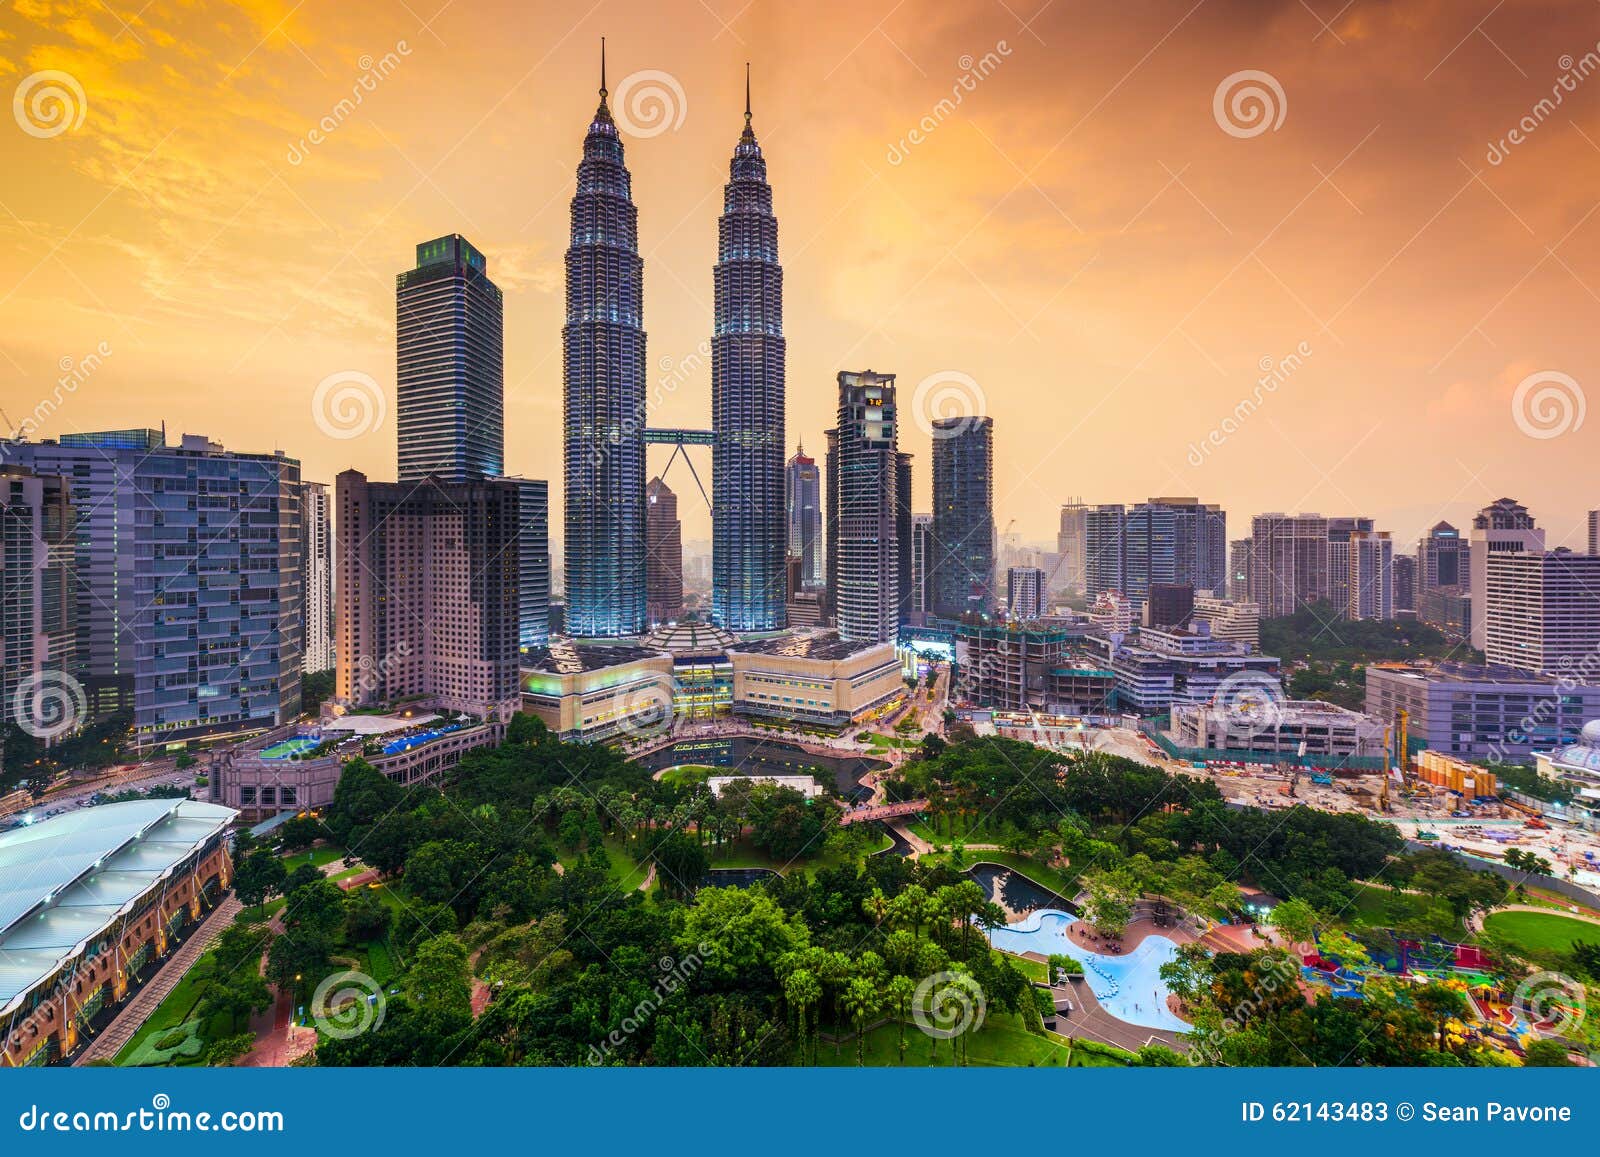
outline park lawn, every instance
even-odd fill
[[[711,776],[717,773],[717,769],[709,766],[701,765],[684,765],[664,770],[660,775],[660,781],[674,787],[685,788],[704,783]]]
[[[1504,938],[1513,946],[1531,950],[1569,951],[1574,941],[1600,945],[1600,924],[1586,922],[1559,915],[1531,912],[1509,911],[1492,913],[1485,920],[1486,930]]]
[[[625,835],[615,834],[606,836],[602,842],[610,863],[610,878],[619,891],[624,893],[637,889],[648,875],[648,865],[635,857],[648,855],[650,832],[643,837],[632,839]],[[571,871],[582,859],[582,852],[563,851],[558,858],[565,869]],[[651,892],[655,890],[656,885],[652,885]]]
[[[909,750],[919,748],[922,742],[920,734],[915,738],[887,736],[876,732],[868,734],[867,741],[869,745],[876,748]]]
[[[283,858],[285,870],[292,873],[297,867],[307,863],[320,867],[343,857],[345,853],[343,848],[325,846],[294,853]]]
[[[212,1026],[216,1031],[212,1033],[196,1019],[196,1011],[218,969],[214,950],[202,954],[191,968],[116,1056],[113,1063],[120,1066],[144,1063],[198,1064],[205,1043],[227,1034],[227,1024]],[[193,1035],[202,1039],[201,1047],[190,1050],[156,1050],[152,1042],[163,1035],[191,1022],[195,1023]]]
[[[1009,961],[1012,966],[1030,981],[1043,982],[1048,981],[1048,966],[1045,962],[1032,960],[1027,958],[996,950],[994,955]]]
[[[974,1067],[1060,1067],[1101,1066],[1118,1063],[1111,1055],[1073,1048],[1063,1039],[1028,1031],[1017,1013],[990,1013],[981,1029],[964,1042],[968,1064]],[[906,1027],[905,1067],[949,1067],[952,1063],[952,1046],[950,1041],[933,1039],[911,1025]],[[877,1067],[899,1067],[897,1024],[890,1022],[867,1032],[863,1052],[865,1065]],[[856,1063],[856,1041],[851,1037],[840,1042],[837,1057],[832,1044],[823,1041],[816,1051],[819,1066],[848,1066]]]
[[[1406,930],[1440,927],[1461,927],[1447,904],[1435,897],[1404,893],[1396,894],[1389,889],[1369,884],[1358,884],[1358,892],[1354,903],[1341,914],[1348,924],[1365,928],[1398,928]]]

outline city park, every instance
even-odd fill
[[[116,1064],[970,1064],[1057,1067],[1205,1064],[1584,1064],[1600,1045],[1584,1013],[1600,975],[1600,915],[1527,879],[1511,882],[1437,849],[1408,849],[1391,826],[1355,814],[1228,807],[1212,782],[1097,751],[1065,753],[955,730],[902,743],[868,770],[784,751],[787,761],[818,760],[814,796],[762,775],[711,792],[707,782],[724,768],[690,764],[650,767],[608,747],[564,745],[523,717],[500,749],[472,753],[444,785],[406,789],[352,760],[332,806],[244,840],[236,857],[236,912],[113,1058]]]

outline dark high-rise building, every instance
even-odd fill
[[[932,439],[933,557],[929,566],[934,614],[990,613],[994,610],[995,528],[993,513],[993,420],[988,417],[957,417],[933,421]]]
[[[913,530],[912,497],[912,454],[901,451],[896,454],[895,527],[897,566],[898,613],[900,625],[909,624],[915,610]]]
[[[1393,608],[1397,616],[1403,612],[1414,613],[1417,609],[1417,558],[1411,555],[1395,554],[1392,559]]]
[[[678,619],[683,609],[683,558],[681,526],[677,511],[677,496],[658,476],[651,480],[646,489],[646,570],[647,616],[651,627]]]
[[[441,708],[504,721],[519,708],[518,480],[477,478],[462,482],[371,482],[360,472],[347,470],[336,477],[337,530],[336,557],[336,699],[352,708],[421,696]]]
[[[712,342],[713,520],[713,621],[733,631],[768,631],[785,624],[785,379],[786,345],[783,333],[782,269],[778,261],[778,231],[764,159],[752,128],[748,78],[744,130],[734,150],[719,226],[719,252],[714,274],[715,327]]]
[[[645,456],[645,333],[643,327],[643,270],[637,242],[637,215],[619,133],[608,107],[602,47],[600,101],[586,135],[572,203],[570,246],[566,254],[566,318],[563,334],[566,628],[573,636],[625,636],[642,633],[646,624],[644,520]]]
[[[1195,605],[1195,589],[1187,583],[1156,582],[1152,584],[1147,594],[1143,612],[1142,624],[1151,628],[1186,628],[1193,617]]]
[[[788,462],[786,472],[786,493],[787,549],[789,556],[800,560],[799,581],[801,587],[819,588],[825,583],[823,551],[820,472],[814,460],[805,454],[802,445]]]
[[[931,514],[913,514],[911,538],[912,572],[912,597],[911,608],[913,615],[923,616],[929,611],[930,601],[928,565],[932,552],[932,526],[933,518]]]
[[[1249,602],[1251,598],[1251,567],[1253,544],[1253,539],[1245,538],[1232,541],[1229,546],[1230,560],[1226,596],[1229,600],[1237,602]]]
[[[14,724],[26,727],[32,734],[52,739],[88,722],[86,701],[54,715],[42,703],[75,677],[77,590],[76,562],[77,515],[72,503],[72,480],[64,475],[38,474],[24,467],[0,464],[0,639],[0,704],[5,726],[0,726],[0,755],[4,754],[5,732]]]
[[[487,277],[485,256],[457,233],[418,244],[415,268],[397,275],[397,420],[400,481],[415,481],[433,474],[448,482],[499,474],[504,468],[503,407],[503,307],[501,290]]]
[[[869,372],[841,372],[838,376],[840,396],[836,427],[828,432],[827,478],[828,508],[826,566],[831,607],[841,638],[850,642],[883,642],[896,640],[899,607],[898,512],[896,489],[899,472],[895,376]]]
[[[331,670],[334,665],[334,638],[332,502],[328,487],[324,484],[302,480],[299,487],[302,567],[302,606],[304,622],[302,634],[302,669],[306,674]]]
[[[547,646],[549,638],[549,612],[551,588],[551,560],[549,540],[549,506],[548,481],[513,477],[518,490],[517,528],[519,571],[519,647],[524,650]]]
[[[1440,521],[1419,541],[1417,578],[1419,592],[1442,587],[1464,587],[1469,585],[1469,568],[1470,542],[1451,523]]]

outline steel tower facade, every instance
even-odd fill
[[[782,271],[778,261],[777,225],[763,155],[752,129],[748,79],[744,130],[734,150],[719,226],[719,254],[715,272],[715,324],[712,344],[713,508],[713,621],[732,631],[768,631],[785,626],[785,384],[786,346],[782,326]]]
[[[566,321],[563,332],[566,630],[575,637],[610,637],[640,634],[646,629],[645,502],[645,334],[642,323],[643,271],[637,240],[637,217],[622,143],[607,104],[603,45],[600,102],[586,135],[571,208],[571,236],[566,258]]]

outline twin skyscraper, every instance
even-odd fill
[[[571,236],[566,258],[566,319],[563,336],[566,629],[574,637],[625,637],[647,631],[645,522],[647,433],[656,400],[647,389],[646,335],[643,325],[643,265],[638,246],[637,212],[619,130],[608,105],[602,41],[600,102],[586,133],[571,209]],[[745,124],[732,156],[719,227],[712,340],[713,556],[712,617],[722,627],[737,632],[772,631],[785,626],[784,454],[786,348],[782,324],[782,271],[778,261],[777,228],[764,158],[752,127],[747,72]]]

